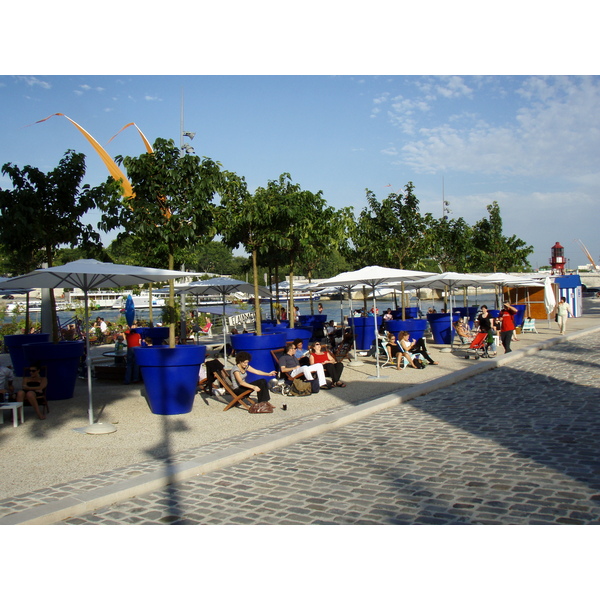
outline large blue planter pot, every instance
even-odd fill
[[[46,374],[48,381],[46,392],[46,400],[60,400],[73,398],[81,358],[84,353],[85,345],[84,341],[66,341],[57,343],[49,342],[32,343],[22,346],[29,366],[37,363],[46,368]]]
[[[252,357],[250,364],[253,368],[267,372],[274,370],[279,370],[270,351],[285,347],[286,339],[286,333],[266,333],[260,336],[252,334],[240,334],[231,336],[231,343],[236,353],[243,351],[248,352]],[[249,372],[246,381],[250,382],[265,376],[255,375]]]
[[[514,322],[516,327],[518,327],[522,326],[525,316],[525,312],[527,307],[528,306],[524,305],[515,304],[514,307],[518,309],[517,313],[514,317]]]
[[[169,335],[169,327],[139,327],[134,330],[141,335],[142,341],[147,337],[150,337],[152,341],[154,346],[165,345],[165,341],[168,341]]]
[[[411,307],[405,307],[404,309],[405,315],[405,319],[414,319],[418,318],[418,306],[413,306]],[[402,320],[402,308],[392,311],[392,315],[394,319]]]
[[[406,320],[390,320],[385,323],[386,330],[395,335],[398,340],[400,331],[406,331],[410,333],[410,338],[417,340],[423,337],[425,330],[427,327],[427,320],[423,319],[410,319]]]
[[[431,328],[435,344],[451,344],[451,315],[447,313],[434,313],[427,315],[427,320]]]
[[[271,334],[284,333],[286,340],[286,342],[290,342],[296,339],[301,339],[304,343],[305,349],[309,342],[312,337],[312,327],[298,327],[296,328],[287,328],[283,329],[267,328],[263,330],[265,334]]]
[[[206,347],[193,345],[181,345],[173,348],[167,346],[153,347],[138,347],[134,348],[136,360],[140,368],[150,409],[153,414],[164,415],[186,414],[192,410],[197,388],[200,366],[205,361]]]
[[[367,317],[351,317],[348,319],[350,327],[354,326],[354,330],[356,338],[356,346],[358,350],[368,350],[375,338],[374,321],[373,316],[369,316]],[[377,328],[379,329],[383,321],[383,316],[377,316]]]
[[[24,368],[31,366],[26,358],[22,347],[26,344],[44,342],[48,342],[51,336],[45,332],[38,334],[27,334],[5,335],[4,342],[9,352],[15,376],[22,377]]]

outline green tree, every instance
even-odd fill
[[[438,219],[431,218],[427,219],[427,243],[429,255],[442,272],[450,271],[465,272],[471,272],[474,265],[473,230],[462,217],[457,219],[450,219],[446,218]]]
[[[427,241],[427,219],[419,213],[419,201],[414,192],[413,182],[406,184],[403,195],[392,193],[380,203],[372,192],[366,189],[368,206],[361,211],[357,224],[352,233],[353,250],[350,255],[355,266],[361,267],[367,264],[406,269],[415,268],[421,259],[428,256]]]
[[[258,260],[259,252],[277,252],[280,247],[281,229],[278,212],[278,207],[270,202],[269,198],[260,187],[254,195],[249,193],[245,179],[228,172],[225,177],[218,214],[219,231],[225,244],[233,249],[243,246],[251,256],[253,277],[257,334],[261,336],[262,330],[260,304],[258,288],[259,284],[259,264]]]
[[[509,238],[504,237],[502,220],[498,203],[494,201],[491,205],[487,205],[488,218],[483,218],[475,224],[473,231],[473,244],[475,248],[477,263],[477,270],[496,272],[520,271],[531,268],[527,258],[533,251],[533,246],[526,246],[524,241],[514,235]]]
[[[85,172],[85,155],[68,150],[55,169],[46,174],[38,169],[28,165],[22,169],[10,163],[3,164],[2,172],[10,178],[13,184],[13,190],[0,189],[0,243],[3,248],[5,258],[10,264],[9,270],[15,275],[31,271],[45,263],[50,267],[54,266],[57,255],[65,246],[75,247],[89,255],[102,251],[101,239],[95,228],[82,222],[82,218],[88,211],[108,201],[118,198],[120,194],[120,184],[111,179],[98,186],[81,185]],[[56,325],[54,296],[51,289],[50,295],[53,314],[53,338],[57,341],[58,334]]]
[[[117,157],[117,161],[124,164],[135,196],[105,204],[103,219],[100,225],[106,232],[120,226],[128,233],[148,242],[142,247],[150,250],[144,261],[147,266],[152,259],[164,256],[165,251],[169,269],[174,269],[176,251],[184,251],[192,246],[205,244],[215,236],[214,209],[213,200],[222,183],[222,174],[217,163],[206,157],[202,159],[194,155],[186,154],[182,156],[172,140],[158,138],[153,145],[154,152],[142,154],[138,157]],[[170,286],[168,319],[170,332],[169,345],[175,347],[175,318],[174,285],[172,280]],[[153,247],[157,248],[157,252],[152,252]]]

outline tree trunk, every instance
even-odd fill
[[[174,301],[174,281],[172,278],[169,283],[169,304],[171,312],[171,316],[169,326],[169,344],[170,348],[175,348],[175,330],[174,309],[175,304]],[[170,252],[169,257],[169,270],[174,270],[174,256]]]
[[[258,276],[257,255],[257,251],[253,249],[252,254],[253,275],[254,295],[255,310],[256,326],[256,335],[262,335],[262,327],[260,306],[260,302],[258,286]]]

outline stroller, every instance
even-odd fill
[[[488,340],[489,332],[481,332],[477,333],[475,337],[466,351],[464,359],[465,357],[468,361],[470,354],[474,354],[475,361],[481,358],[491,358],[488,352],[488,348],[491,344],[493,340],[492,341]]]

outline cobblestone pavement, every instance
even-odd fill
[[[89,514],[66,520],[61,524],[571,524],[600,523],[600,360],[596,332],[561,343],[514,362],[340,428],[196,478]]]

